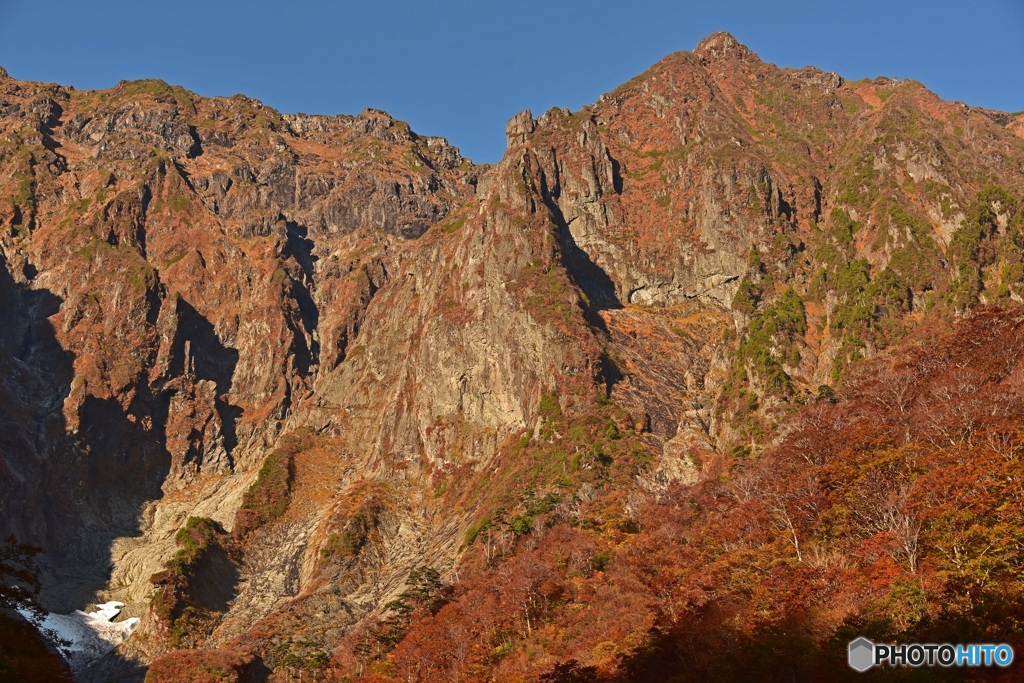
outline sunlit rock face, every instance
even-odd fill
[[[108,91],[82,91],[0,77],[0,531],[42,546],[43,604],[62,616],[100,601],[97,613],[49,618],[91,654],[84,679],[132,678],[167,651],[235,648],[231,668],[269,667],[345,647],[407,591],[410,571],[430,565],[457,591],[463,566],[505,567],[556,512],[590,555],[536,560],[553,571],[585,565],[589,582],[611,537],[627,544],[642,506],[779,441],[800,405],[834,398],[852,365],[879,355],[923,324],[964,315],[980,304],[1020,302],[1020,197],[1024,196],[1022,119],[941,101],[917,83],[883,80],[852,82],[816,69],[782,70],[765,63],[729,35],[716,33],[690,53],[675,53],[580,111],[521,112],[506,127],[509,149],[499,165],[477,167],[441,138],[420,136],[382,111],[335,117],[283,115],[245,97],[206,99],[158,81],[125,82]],[[581,672],[626,655],[605,643],[580,641],[570,648]],[[657,621],[651,610],[638,608],[633,644]],[[520,678],[573,658],[553,649]],[[513,666],[506,637],[486,672]],[[277,651],[299,629],[312,645]]]

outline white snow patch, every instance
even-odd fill
[[[42,630],[51,630],[68,645],[60,645],[59,649],[73,669],[78,669],[111,651],[135,630],[139,622],[139,618],[131,618],[118,622],[112,620],[117,617],[124,606],[121,602],[113,601],[97,605],[96,611],[87,613],[79,610],[67,615],[49,613],[37,627]],[[26,618],[31,619],[30,613],[19,609]]]

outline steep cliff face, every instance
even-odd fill
[[[608,327],[617,353],[628,357],[635,344],[614,342],[635,326],[635,310],[675,312],[676,321],[712,323],[715,351],[699,354],[702,369],[681,382],[696,354],[664,353],[677,369],[658,372],[668,380],[631,393],[629,386],[651,373],[629,371],[616,397],[655,417],[655,431],[721,450],[750,433],[748,428],[735,429],[737,405],[722,405],[722,388],[733,389],[740,363],[767,415],[778,415],[777,396],[836,382],[849,360],[871,355],[913,327],[923,311],[943,299],[964,310],[949,291],[963,285],[954,234],[966,220],[973,222],[982,203],[998,216],[985,238],[1004,244],[980,268],[984,286],[971,287],[970,301],[1021,297],[1016,276],[1007,274],[1020,259],[1008,227],[1015,210],[997,194],[1019,195],[1022,177],[1020,139],[1013,135],[1013,118],[941,101],[919,84],[882,79],[852,83],[816,69],[784,70],[764,62],[726,33],[703,40],[693,53],[676,53],[579,112],[553,109],[535,120],[527,111],[508,122],[509,160],[525,152],[536,160],[534,175],[566,254],[566,267]],[[720,314],[731,311],[742,348],[750,324],[757,330],[779,313],[771,306],[790,286],[801,296],[799,333],[761,335],[760,346],[733,364],[733,378],[727,377],[718,337],[732,327]],[[691,389],[668,414],[656,404],[682,384]],[[703,389],[704,378],[718,368],[709,390]],[[706,333],[691,340],[702,346]]]
[[[302,668],[342,644],[335,662],[342,669],[358,635],[374,632],[377,662],[402,639],[408,620],[391,600],[424,606],[423,572],[410,594],[409,572],[431,566],[458,592],[460,571],[509,571],[528,542],[542,566],[593,568],[609,542],[627,543],[642,502],[675,482],[692,482],[733,455],[755,453],[787,431],[784,421],[797,407],[840,386],[850,365],[896,343],[925,320],[963,314],[978,304],[1021,301],[1024,170],[1020,119],[942,101],[914,82],[850,82],[815,69],[783,70],[765,63],[727,34],[715,34],[690,53],[673,54],[587,108],[518,114],[507,125],[509,152],[494,168],[475,167],[441,138],[420,137],[382,111],[335,117],[280,114],[244,97],[205,99],[157,81],[126,82],[109,91],[89,92],[0,78],[0,305],[8,322],[0,332],[0,464],[4,530],[46,546],[47,606],[64,612],[101,597],[122,600],[144,624],[116,653],[81,676],[110,681],[174,648],[233,647],[271,668]],[[590,555],[559,563],[528,538],[545,520],[570,520]],[[612,661],[599,642],[572,645],[580,666]],[[495,654],[487,671],[515,678],[514,666]],[[548,651],[543,666],[570,658]],[[634,623],[636,639],[654,621]]]
[[[3,218],[4,302],[13,319],[4,334],[5,389],[14,395],[4,418],[14,420],[3,462],[13,471],[4,500],[7,524],[20,536],[46,542],[60,579],[53,605],[67,610],[80,597],[69,578],[80,570],[86,583],[104,575],[111,536],[131,534],[147,501],[181,492],[182,500],[201,500],[207,474],[219,488],[220,476],[257,467],[298,400],[309,398],[321,367],[332,369],[343,359],[374,289],[387,277],[381,258],[395,242],[416,237],[472,193],[476,171],[440,138],[420,138],[382,112],[367,111],[356,117],[283,117],[248,99],[204,100],[158,82],[124,83],[109,92],[85,92],[6,79],[2,81],[4,193],[0,205]],[[145,583],[148,574],[141,568],[129,581]],[[181,523],[177,512],[158,523]],[[167,511],[148,510],[149,523]]]
[[[333,512],[332,501],[367,478],[427,480],[432,469],[450,469],[488,458],[509,434],[534,427],[541,393],[557,391],[556,376],[592,373],[597,347],[580,349],[568,336],[589,334],[566,313],[578,299],[563,273],[547,274],[558,248],[553,236],[525,229],[526,201],[501,178],[486,195],[471,200],[479,171],[439,138],[421,138],[380,111],[349,117],[282,116],[244,98],[206,101],[158,82],[125,83],[106,93],[86,93],[4,79],[5,163],[4,305],[16,318],[4,337],[6,420],[12,424],[4,457],[8,530],[47,546],[48,605],[59,612],[81,607],[98,592],[124,600],[136,615],[152,591],[149,579],[175,551],[174,534],[190,515],[213,517],[230,528],[244,493],[280,433],[313,425],[326,451],[297,464],[295,512],[255,542],[223,633],[236,634],[307,587]],[[400,588],[403,575],[426,556],[450,565],[463,518],[454,517],[424,536],[412,530],[437,513],[430,495],[406,491],[415,501],[390,514],[394,549],[382,551],[385,581]],[[538,280],[565,291],[543,316],[524,302]],[[165,650],[158,625],[148,620],[128,652],[151,655]]]

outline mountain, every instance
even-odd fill
[[[942,101],[919,83],[886,79],[852,82],[816,69],[778,69],[726,34],[714,34],[689,53],[676,53],[581,111],[523,112],[508,122],[506,156],[495,166],[475,166],[441,138],[422,137],[381,111],[334,117],[281,114],[245,97],[206,99],[158,81],[125,82],[106,92],[16,81],[0,71],[0,302],[7,322],[0,331],[0,467],[4,533],[40,546],[41,604],[59,614],[115,599],[142,625],[110,655],[77,666],[80,680],[208,680],[285,680],[302,675],[333,680],[695,680],[773,677],[831,680],[845,672],[845,643],[857,636],[926,642],[1020,641],[1021,298],[1024,269],[1024,132],[1020,117]]]

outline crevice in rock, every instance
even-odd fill
[[[318,259],[313,253],[315,246],[314,242],[308,238],[308,229],[305,225],[285,220],[287,245],[283,256],[292,258],[299,266],[302,275],[301,279],[292,278],[291,295],[297,304],[303,330],[295,329],[294,321],[288,320],[294,337],[292,351],[298,372],[303,376],[309,376],[315,366],[319,365],[320,359],[319,326],[320,312],[313,295],[315,291],[315,263]]]
[[[312,253],[315,246],[314,242],[308,237],[309,232],[307,227],[293,221],[285,220],[287,244],[287,251],[285,256],[291,256],[298,263],[301,268],[307,284],[313,283],[314,277],[314,265],[318,258]]]
[[[319,365],[320,346],[317,336],[319,321],[319,311],[313,299],[309,288],[299,281],[292,279],[291,295],[297,303],[301,322],[304,330],[295,329],[293,321],[289,320],[289,325],[292,329],[293,337],[292,351],[298,372],[303,376],[309,376],[313,367]]]
[[[545,197],[545,202],[548,206],[556,225],[558,238],[562,248],[564,264],[570,275],[589,300],[589,308],[595,311],[623,308],[617,296],[615,283],[604,269],[591,259],[591,255],[578,246],[561,211],[556,204]]]
[[[188,133],[193,141],[192,145],[186,152],[186,158],[195,158],[201,156],[203,153],[202,142],[195,126],[191,125],[188,125]]]
[[[215,405],[216,410],[221,419],[225,450],[230,459],[237,444],[236,423],[242,412],[242,408],[229,404],[226,396],[231,390],[235,368],[239,357],[238,350],[225,346],[218,337],[212,324],[184,299],[179,296],[176,300],[178,325],[170,367],[170,376],[180,376],[190,372],[197,379],[211,380],[215,383],[217,395]]]
[[[610,161],[612,170],[613,187],[614,193],[621,195],[623,190],[623,181],[621,171],[621,163],[608,153],[608,157]]]
[[[148,184],[143,184],[139,191],[139,199],[141,209],[139,213],[138,223],[136,227],[136,239],[141,256],[145,259],[147,258],[147,211],[152,199],[152,193]]]

